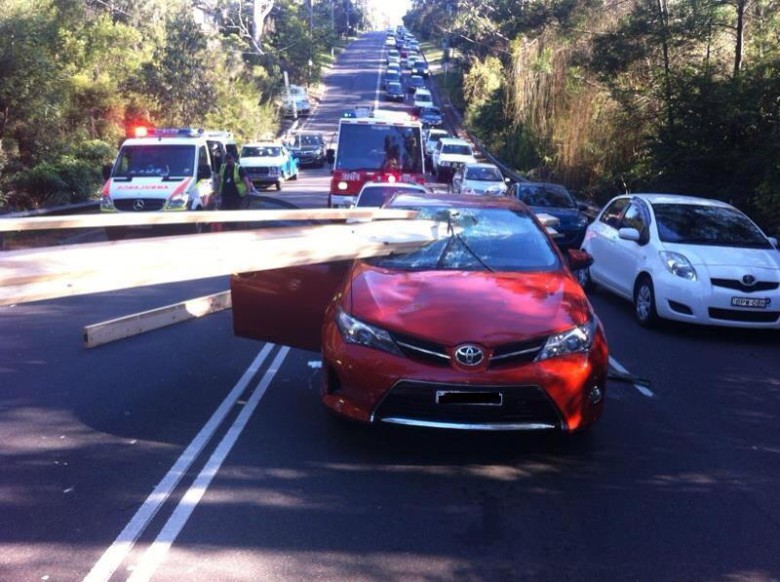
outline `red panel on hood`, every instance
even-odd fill
[[[583,291],[574,279],[563,271],[526,273],[522,272],[502,273],[463,271],[393,271],[375,268],[361,261],[355,268],[349,297],[345,299],[352,313],[360,319],[393,330],[449,345],[469,341],[492,345],[536,337],[567,329],[585,323],[589,315],[589,307]]]

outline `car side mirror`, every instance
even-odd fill
[[[212,175],[211,167],[207,166],[199,166],[197,173],[197,181],[211,179]]]
[[[101,173],[102,171],[102,176],[104,180],[108,180],[111,176],[111,174],[113,166],[112,164],[105,164],[102,168]]]
[[[773,247],[777,249],[780,248],[779,245],[778,238],[774,237],[769,237],[769,240]]]
[[[587,268],[593,264],[594,260],[593,256],[587,252],[579,249],[568,249],[567,256],[570,270],[575,271]]]
[[[326,157],[328,164],[333,165],[335,161],[335,150],[331,148],[328,148],[326,152]]]
[[[639,243],[641,236],[639,231],[635,228],[624,227],[618,230],[618,235],[620,239],[627,240]]]

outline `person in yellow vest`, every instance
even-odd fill
[[[243,168],[236,162],[235,158],[231,153],[227,152],[224,157],[224,162],[221,167],[219,174],[219,188],[220,204],[219,206],[221,210],[235,210],[240,209],[247,192],[255,192],[255,188]]]

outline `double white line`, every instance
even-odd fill
[[[271,352],[275,344],[266,344],[219,407],[156,487],[113,543],[104,553],[85,578],[85,582],[107,581],[112,577],[159,510],[171,495],[189,468],[212,438]],[[181,531],[243,430],[291,348],[282,347],[265,373],[241,411],[192,485],[187,491],[155,540],[145,552],[128,580],[132,582],[148,581],[165,557],[169,549]]]

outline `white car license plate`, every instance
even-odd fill
[[[731,297],[731,305],[737,307],[752,308],[756,308],[761,309],[766,308],[770,305],[771,301],[769,298],[759,298],[737,297]]]

